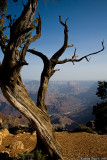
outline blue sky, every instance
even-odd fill
[[[37,10],[39,10],[42,20],[42,31],[41,38],[35,42],[36,43],[31,44],[29,48],[34,48],[39,51],[45,54],[50,58],[63,44],[64,38],[64,29],[59,22],[58,17],[60,15],[62,16],[62,20],[65,21],[66,18],[69,17],[69,19],[67,22],[69,30],[69,44],[74,44],[74,48],[68,48],[60,59],[68,58],[72,57],[75,47],[77,48],[77,55],[80,57],[87,54],[94,52],[101,49],[101,41],[104,40],[105,50],[97,55],[91,57],[89,64],[85,59],[81,62],[74,65],[70,62],[62,65],[58,65],[55,67],[61,70],[55,74],[50,80],[107,80],[107,0],[58,0],[55,4],[52,0],[48,0],[46,5],[40,0]],[[38,80],[40,79],[40,75],[42,71],[43,65],[42,61],[40,58],[30,54],[31,53],[27,53],[26,59],[30,66],[23,67],[21,74],[24,79],[33,79]],[[23,8],[20,4],[20,2],[17,2],[17,7],[13,7],[12,2],[10,6],[12,11],[17,13]]]

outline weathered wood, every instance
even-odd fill
[[[52,160],[56,160],[60,159],[63,160],[63,158],[60,145],[57,142],[55,137],[53,128],[51,124],[49,116],[45,110],[44,112],[44,107],[40,108],[36,106],[32,100],[30,98],[21,78],[20,72],[23,65],[27,65],[27,63],[25,59],[26,52],[31,42],[33,42],[40,38],[41,34],[41,19],[40,14],[38,20],[38,24],[36,28],[36,33],[33,37],[26,39],[28,40],[24,43],[24,47],[19,51],[18,49],[22,42],[22,38],[24,38],[26,33],[32,29],[33,18],[35,14],[38,0],[28,0],[28,2],[23,11],[20,17],[11,25],[10,32],[10,38],[8,43],[5,47],[4,58],[2,64],[0,64],[0,86],[4,96],[10,103],[12,105],[18,110],[25,116],[26,116],[28,120],[32,123],[36,130],[38,135]],[[42,101],[41,99],[41,103],[42,105]]]
[[[27,117],[29,121],[33,124],[36,129],[37,133],[41,139],[44,145],[44,146],[48,152],[52,159],[56,160],[59,159],[63,159],[60,144],[59,146],[58,142],[57,142],[55,137],[53,128],[50,122],[50,119],[47,113],[38,108],[30,98],[28,94],[26,89],[25,89],[23,84],[20,80],[20,84],[15,86],[15,92],[12,91],[8,86],[1,84],[1,87],[3,94],[10,103],[12,105],[18,110],[25,116]]]

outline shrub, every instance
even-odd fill
[[[46,154],[45,156],[42,152],[42,150],[37,150],[31,153],[27,153],[25,152],[24,154],[20,154],[16,157],[13,158],[13,160],[46,160]]]
[[[34,155],[30,153],[23,153],[25,154],[20,154],[16,157],[13,158],[13,160],[34,160]]]
[[[91,128],[84,125],[79,125],[78,127],[73,130],[73,132],[86,132],[96,134],[96,132],[91,129]]]
[[[36,150],[34,153],[36,160],[46,160],[46,154],[45,156],[42,152],[42,150]]]

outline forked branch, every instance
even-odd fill
[[[57,64],[63,64],[69,62],[73,62],[74,65],[74,62],[79,62],[83,60],[84,59],[85,59],[89,62],[90,59],[88,59],[89,56],[97,54],[103,51],[104,49],[104,41],[100,43],[102,43],[102,49],[96,52],[91,53],[82,57],[78,59],[75,59],[79,56],[76,56],[76,50],[75,48],[74,54],[71,59],[66,59],[57,61]]]

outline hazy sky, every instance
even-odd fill
[[[81,62],[73,64],[69,62],[65,64],[58,65],[55,67],[61,70],[55,74],[50,80],[107,80],[107,0],[58,0],[55,4],[52,0],[48,0],[46,5],[40,0],[37,10],[39,10],[42,20],[42,31],[41,38],[35,42],[36,43],[31,44],[29,48],[34,48],[39,51],[45,54],[50,58],[63,44],[64,38],[64,30],[63,26],[59,23],[58,16],[61,15],[64,22],[67,17],[69,17],[69,20],[67,22],[69,30],[69,44],[74,44],[74,47],[68,48],[64,54],[60,59],[72,57],[75,47],[77,48],[77,55],[80,57],[87,54],[100,50],[102,48],[101,43],[104,39],[105,50],[102,52],[94,56],[91,56],[91,59],[89,63],[85,60]],[[38,80],[40,79],[40,75],[42,71],[43,65],[42,61],[40,58],[30,54],[31,53],[27,53],[26,59],[30,66],[24,66],[22,72],[22,77],[25,79],[33,79]],[[18,13],[17,10],[21,10],[20,2],[17,2],[17,7],[13,8],[11,1],[9,1],[12,11]]]

